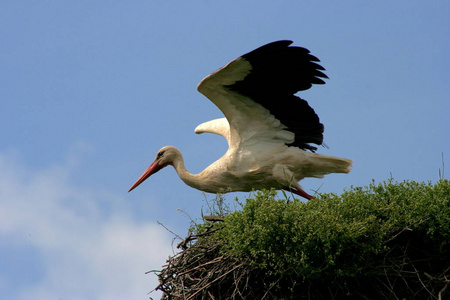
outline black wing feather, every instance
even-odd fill
[[[310,50],[300,47],[290,46],[293,42],[285,40],[267,44],[241,56],[251,64],[253,70],[242,80],[226,87],[251,98],[256,102],[268,109],[287,129],[295,134],[295,141],[288,145],[315,152],[316,148],[309,143],[322,145],[324,128],[315,112],[306,101],[294,95],[299,91],[307,90],[314,84],[322,84],[326,83],[320,78],[328,78],[322,71],[326,70],[315,62],[321,62],[318,58],[310,54]]]

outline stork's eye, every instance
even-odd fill
[[[159,159],[164,155],[165,151],[162,151],[157,154],[157,159]]]

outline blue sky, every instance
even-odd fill
[[[449,167],[450,145],[449,139],[450,45],[450,3],[446,1],[272,1],[45,1],[3,1],[0,5],[0,82],[0,294],[5,299],[149,299],[147,293],[156,286],[156,278],[144,272],[159,268],[173,251],[171,234],[157,224],[158,220],[181,236],[185,235],[191,219],[198,219],[207,199],[213,198],[183,184],[172,169],[164,169],[128,195],[127,190],[153,159],[158,149],[166,145],[175,145],[183,152],[187,167],[193,173],[199,172],[226,152],[226,141],[216,135],[194,135],[194,129],[198,124],[221,116],[220,111],[195,89],[202,78],[242,54],[273,40],[290,39],[320,58],[330,80],[301,94],[317,112],[325,126],[325,141],[330,149],[322,148],[318,152],[354,159],[354,168],[349,175],[338,174],[301,182],[305,190],[340,193],[345,187],[365,185],[392,177],[397,180],[437,181],[444,161]],[[246,193],[228,195],[244,198]]]

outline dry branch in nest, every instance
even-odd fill
[[[191,234],[177,246],[184,250],[170,258],[164,268],[158,275],[160,283],[156,289],[163,291],[162,299],[231,299],[243,293],[248,294],[251,288],[248,284],[247,278],[250,272],[248,267],[245,261],[238,261],[229,255],[225,255],[221,253],[219,244],[212,241],[211,235],[219,229],[208,226],[205,232],[195,235]]]

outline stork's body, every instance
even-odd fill
[[[348,159],[313,153],[317,148],[310,144],[322,145],[323,141],[323,127],[314,111],[306,101],[294,95],[296,92],[310,88],[312,84],[324,84],[321,78],[328,78],[322,72],[323,68],[314,62],[320,61],[307,50],[299,47],[289,47],[292,41],[278,41],[259,48],[238,58],[202,80],[198,87],[199,91],[210,99],[224,114],[226,118],[218,119],[201,124],[195,129],[196,133],[210,132],[224,136],[228,141],[229,149],[222,157],[198,174],[191,174],[186,170],[181,152],[173,146],[166,146],[159,151],[155,160],[130,189],[130,191],[160,169],[170,164],[174,167],[182,180],[191,187],[210,193],[237,191],[247,191],[272,188],[289,190],[308,199],[312,198],[302,190],[298,182],[306,177],[321,177],[330,173],[349,173],[352,161]]]

